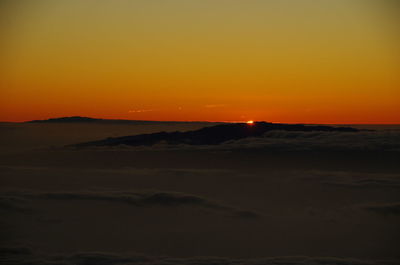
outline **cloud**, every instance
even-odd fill
[[[324,184],[331,185],[339,187],[358,188],[382,188],[399,189],[400,187],[400,180],[398,179],[373,178],[365,178],[363,179],[356,180],[350,179],[351,180],[332,181],[328,181],[324,182]]]
[[[232,217],[235,217],[248,219],[261,217],[261,214],[252,211],[244,210],[217,202],[206,198],[194,195],[175,192],[166,192],[162,191],[152,192],[129,192],[119,191],[115,192],[111,191],[84,191],[82,192],[12,192],[12,198],[22,199],[20,198],[31,199],[60,200],[74,200],[97,201],[104,201],[128,204],[137,207],[150,207],[154,206],[173,207],[187,206],[194,207],[199,207],[214,210],[218,212],[227,213]],[[5,207],[14,207],[13,204],[5,204]]]
[[[149,256],[138,254],[108,253],[100,252],[82,252],[58,255],[39,255],[27,248],[15,247],[8,247],[6,248],[0,248],[0,254],[2,254],[2,260],[11,264],[17,265],[38,264],[69,265],[218,265],[282,265],[286,264],[297,265],[376,265],[390,265],[399,264],[399,260],[364,260],[352,258],[293,256],[271,257],[252,259],[239,259],[219,257],[196,257],[180,258]]]
[[[132,113],[138,113],[151,112],[156,110],[153,109],[138,109],[134,110],[130,110],[127,112]]]
[[[31,255],[33,255],[33,253],[31,249],[26,247],[19,246],[7,247],[2,246],[1,248],[0,246],[0,257],[3,256],[7,256],[5,255],[12,256]]]
[[[60,258],[60,260],[65,260],[73,263],[74,264],[94,264],[98,265],[119,264],[140,264],[145,263],[151,261],[151,259],[143,255],[121,255],[110,253],[92,252],[87,253],[78,253],[63,257]]]
[[[375,151],[400,151],[400,131],[363,131],[356,133],[350,132],[328,131],[283,131],[275,130],[267,132],[261,137],[255,137],[242,139],[235,141],[226,142],[220,147],[228,149],[246,148],[289,150],[360,150],[364,151],[368,150]]]
[[[25,200],[16,196],[12,196],[4,195],[5,196],[0,196],[0,211],[6,211],[21,212],[25,212],[28,210],[22,205],[25,201]]]
[[[42,259],[35,255],[30,248],[18,246],[14,246],[10,247],[6,246],[0,246],[0,264],[19,265],[27,265],[29,264],[34,265],[39,264],[37,265],[48,264],[49,262]],[[56,265],[57,263],[53,264]]]
[[[255,218],[259,218],[260,216],[259,214],[253,211],[239,210],[240,211],[235,211],[233,214],[234,217],[246,218],[247,220],[247,218],[251,219]]]
[[[302,178],[309,180],[311,179],[316,180],[325,185],[345,188],[368,189],[400,189],[400,174],[374,173],[355,172],[335,171],[313,171],[304,173],[308,177]]]
[[[361,205],[361,209],[362,207],[363,209],[377,214],[384,215],[392,215],[399,216],[400,214],[400,202],[394,202],[392,203],[374,203],[363,205]]]
[[[227,105],[225,104],[210,104],[208,105],[203,106],[206,108],[217,108],[224,107]]]

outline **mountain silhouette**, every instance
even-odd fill
[[[107,138],[102,140],[82,143],[74,145],[76,147],[103,146],[114,146],[118,145],[139,146],[150,146],[162,142],[169,144],[207,145],[216,145],[227,141],[240,139],[250,137],[260,137],[265,133],[273,130],[296,131],[326,131],[331,132],[335,131],[340,132],[357,132],[360,130],[349,127],[338,127],[314,125],[292,124],[279,124],[264,122],[255,122],[254,124],[238,123],[223,124],[214,126],[206,127],[196,130],[184,132],[177,131],[173,132],[162,132],[112,138]]]
[[[63,123],[82,122],[98,122],[107,121],[103,119],[92,118],[88,117],[76,116],[70,116],[72,117],[67,117],[53,118],[42,120],[34,120],[26,122],[28,123]]]
[[[161,121],[139,120],[135,120],[113,119],[108,119],[94,118],[79,116],[72,116],[68,117],[63,117],[53,118],[41,120],[35,120],[25,122],[27,123],[103,123],[108,124],[112,123],[125,124],[156,124],[154,123],[161,124],[174,124],[181,123],[179,124],[188,123],[192,123],[194,122],[186,121]],[[211,122],[206,122],[201,121],[197,123],[209,123]]]

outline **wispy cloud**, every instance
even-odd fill
[[[153,109],[137,109],[133,110],[130,110],[127,112],[132,113],[138,113],[151,112],[156,110]]]
[[[205,265],[219,264],[232,265],[248,264],[253,265],[263,264],[268,265],[279,265],[284,264],[303,265],[307,264],[320,265],[330,264],[353,265],[391,265],[398,264],[398,260],[362,260],[353,258],[335,257],[319,257],[297,256],[288,256],[270,257],[251,259],[240,259],[204,256],[196,257],[176,258],[164,256],[148,256],[137,253],[118,253],[96,252],[77,252],[55,255],[39,253],[29,248],[21,246],[14,246],[10,247],[4,247],[0,248],[0,253],[5,257],[1,260],[14,264],[38,264],[38,260],[42,262],[39,264],[61,264],[65,265],[80,264],[93,264],[114,265],[118,264],[147,265],[163,265],[167,264],[182,265],[196,265],[200,264]]]
[[[206,108],[217,108],[224,107],[227,105],[225,104],[210,104],[203,106]]]
[[[390,203],[373,203],[369,204],[361,205],[361,208],[368,211],[373,212],[377,214],[384,215],[396,215],[396,216],[400,215],[400,202],[392,202]]]
[[[260,213],[249,210],[245,210],[228,205],[203,197],[195,195],[175,192],[161,191],[136,192],[128,191],[97,191],[53,192],[26,192],[13,192],[4,194],[0,194],[0,210],[9,211],[19,211],[24,209],[22,205],[26,200],[33,199],[58,200],[103,201],[122,203],[137,207],[149,207],[153,206],[170,207],[188,206],[205,208],[213,210],[217,212],[226,213],[230,216],[233,217],[245,219],[254,219],[262,217]]]

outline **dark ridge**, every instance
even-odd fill
[[[87,117],[75,116],[70,116],[72,117],[67,117],[53,118],[42,120],[37,120],[27,121],[27,123],[61,123],[80,122],[97,122],[106,121],[103,119],[99,119]]]
[[[199,121],[197,122],[186,121],[188,122],[182,121],[158,121],[138,120],[134,120],[112,119],[106,119],[94,118],[78,116],[73,116],[69,117],[65,117],[53,118],[42,120],[35,120],[24,122],[27,123],[103,123],[107,124],[114,123],[131,124],[129,123],[136,124],[172,124],[197,123],[212,123],[210,122],[203,122]]]
[[[253,124],[240,123],[224,124],[202,128],[202,129],[184,132],[174,131],[176,132],[162,132],[112,138],[108,138],[101,140],[76,144],[75,147],[104,146],[114,146],[118,145],[139,146],[150,146],[161,142],[169,144],[207,145],[216,145],[227,141],[240,139],[250,137],[260,137],[265,133],[273,130],[296,131],[316,131],[339,132],[357,132],[360,130],[349,127],[314,126],[299,124],[277,124],[265,122],[257,122]]]

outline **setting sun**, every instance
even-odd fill
[[[254,121],[252,120],[250,120],[246,122],[248,125],[253,125],[254,123]]]

